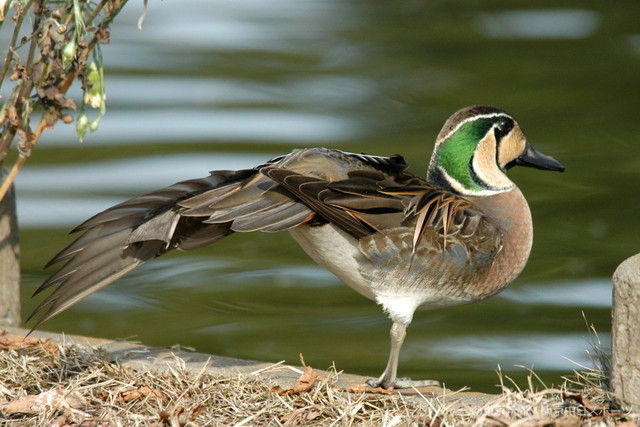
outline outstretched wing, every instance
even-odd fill
[[[357,239],[388,231],[401,225],[423,230],[444,223],[443,234],[456,225],[450,219],[467,206],[452,195],[430,188],[424,181],[405,171],[407,164],[400,156],[370,156],[320,148],[293,151],[287,155],[277,157],[253,169],[234,171],[214,171],[208,177],[186,181],[124,202],[94,216],[72,231],[83,233],[46,265],[67,262],[37,289],[34,295],[55,286],[55,290],[39,304],[29,318],[46,309],[33,328],[126,274],[140,265],[173,249],[192,250],[215,242],[234,232],[262,231],[269,232],[283,231],[305,224],[333,223]],[[423,231],[417,231],[414,244],[420,241]]]
[[[225,186],[227,182],[244,178],[256,172],[250,171],[218,171],[205,178],[184,181],[163,189],[123,202],[96,215],[71,231],[84,233],[51,259],[46,267],[65,261],[64,266],[51,276],[35,291],[34,296],[51,287],[57,285],[56,289],[37,306],[27,321],[51,304],[46,312],[34,325],[34,329],[42,323],[116,280],[145,262],[163,254],[173,248],[201,246],[219,239],[231,233],[227,224],[208,225],[180,217],[177,203],[213,187]]]
[[[35,295],[55,286],[54,291],[41,301],[27,320],[44,311],[34,328],[146,262],[174,249],[191,250],[210,244],[234,232],[260,231],[273,232],[286,230],[311,221],[337,221],[360,236],[374,231],[359,223],[343,210],[323,207],[296,193],[261,171],[280,168],[296,170],[300,173],[331,181],[350,168],[379,168],[391,171],[406,168],[400,156],[385,157],[343,153],[336,150],[321,149],[295,150],[287,155],[279,156],[253,169],[236,171],[214,171],[208,177],[180,182],[174,185],[124,202],[95,215],[73,230],[82,234],[54,257],[47,265],[66,263],[36,290]],[[333,173],[335,177],[329,178],[325,172]]]

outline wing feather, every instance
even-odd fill
[[[82,233],[78,238],[54,256],[47,266],[65,261],[64,265],[39,287],[34,295],[50,287],[57,286],[36,308],[29,318],[44,311],[34,328],[144,263],[173,249],[192,250],[215,242],[234,232],[264,231],[269,232],[283,231],[306,224],[312,225],[331,223],[358,239],[378,244],[376,239],[401,231],[403,236],[413,234],[413,246],[436,244],[433,235],[444,240],[465,235],[474,236],[478,228],[488,227],[483,218],[469,210],[469,203],[448,193],[430,187],[421,179],[405,171],[407,163],[398,155],[388,157],[349,153],[321,148],[295,150],[287,155],[279,156],[255,168],[235,171],[213,171],[208,177],[185,181],[121,203],[93,216],[72,231]],[[381,246],[377,251],[382,254],[386,250]]]

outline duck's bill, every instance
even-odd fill
[[[529,145],[524,153],[513,161],[511,166],[516,165],[531,167],[544,170],[558,171],[561,172],[565,170],[565,167],[558,161],[551,157],[539,152]]]

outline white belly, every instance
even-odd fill
[[[335,275],[343,282],[362,295],[375,301],[376,297],[371,286],[359,272],[359,266],[356,260],[359,254],[358,243],[356,239],[330,224],[311,227],[305,226],[289,230],[292,236],[309,256],[317,263],[325,268]]]
[[[343,282],[362,295],[380,304],[393,320],[407,324],[411,322],[415,310],[419,308],[426,309],[456,305],[465,302],[452,300],[449,296],[438,294],[428,287],[407,287],[402,283],[374,283],[366,279],[360,272],[360,266],[357,260],[363,261],[358,243],[356,239],[331,224],[320,226],[303,226],[289,230],[292,236],[313,260],[334,274]]]

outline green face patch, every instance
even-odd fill
[[[495,123],[496,118],[481,118],[463,124],[458,130],[442,142],[438,148],[437,164],[445,170],[448,175],[470,190],[479,191],[483,189],[475,180],[471,168],[471,161],[478,144]]]

